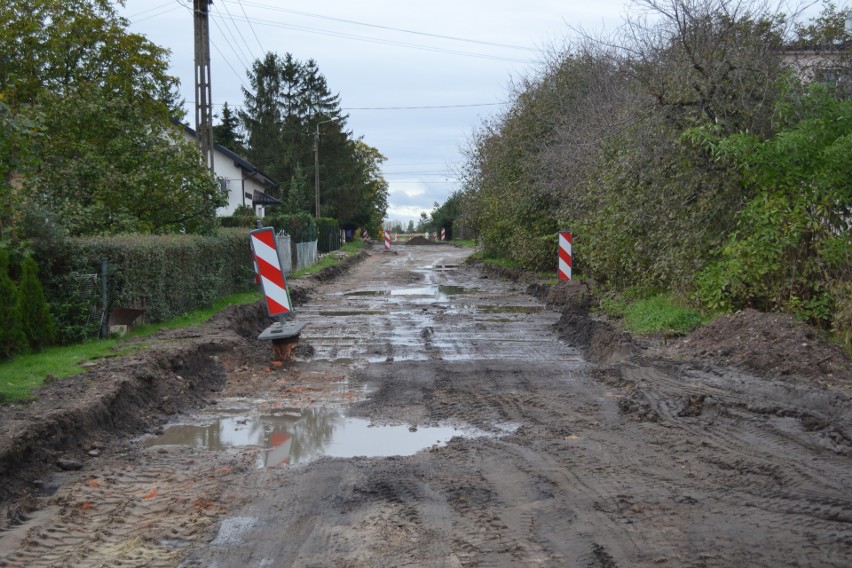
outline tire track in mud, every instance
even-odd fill
[[[121,467],[103,468],[96,473],[84,475],[62,487],[48,502],[49,515],[32,523],[24,523],[5,535],[2,545],[9,539],[19,542],[17,549],[0,556],[0,565],[13,567],[96,566],[134,566],[173,567],[179,562],[189,544],[209,534],[214,528],[216,520],[231,504],[222,500],[223,485],[233,482],[255,457],[248,455],[222,456],[213,470],[207,452],[190,448],[152,449]]]
[[[749,520],[747,526],[761,526],[761,532],[788,535],[776,546],[793,554],[797,548],[819,552],[817,565],[842,565],[849,561],[852,541],[852,500],[849,496],[849,461],[844,454],[820,452],[818,459],[812,451],[824,449],[804,428],[796,432],[779,427],[775,409],[768,416],[758,410],[762,407],[792,407],[788,386],[781,386],[782,396],[776,396],[775,385],[754,384],[754,377],[729,377],[728,389],[710,385],[706,372],[675,367],[677,375],[672,375],[672,368],[640,364],[623,364],[602,374],[606,382],[620,384],[627,397],[640,398],[642,402],[638,419],[653,418],[642,424],[659,431],[665,445],[673,452],[702,462],[700,478],[705,499],[739,512],[736,516]],[[697,394],[713,397],[712,404],[703,397],[698,412],[683,413]],[[713,561],[736,561],[736,557],[725,555],[726,546],[720,543]],[[629,418],[636,412],[635,407],[621,405]],[[821,397],[834,398],[836,394],[822,393]]]

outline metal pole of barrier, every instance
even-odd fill
[[[100,333],[100,338],[105,338],[109,335],[108,324],[109,315],[108,312],[108,287],[107,282],[108,262],[108,258],[101,258],[100,263],[101,288],[102,304],[102,309],[103,313],[102,317]]]

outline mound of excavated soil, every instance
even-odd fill
[[[707,361],[717,366],[733,366],[763,377],[793,381],[800,381],[852,391],[852,360],[841,347],[829,341],[821,331],[788,315],[747,310],[721,317],[661,349],[661,355],[675,359],[690,359]],[[531,284],[526,291],[554,308],[561,309],[563,317],[554,325],[561,338],[583,350],[589,360],[596,363],[611,364],[642,352],[641,343],[603,318],[591,317],[588,311],[593,301],[591,288],[585,283],[571,281],[555,284]]]
[[[720,317],[669,346],[666,353],[676,358],[712,359],[715,364],[736,366],[763,376],[782,379],[795,377],[826,385],[852,387],[852,361],[842,348],[826,339],[820,331],[788,315],[774,313],[763,313],[750,309]]]
[[[425,238],[421,236],[412,237],[412,238],[405,242],[406,245],[430,245],[441,244],[437,241],[432,241]]]

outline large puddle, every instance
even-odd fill
[[[202,447],[212,450],[223,450],[236,447],[261,447],[257,464],[259,468],[308,462],[324,456],[339,458],[397,456],[406,456],[431,447],[444,445],[456,436],[469,437],[489,436],[486,432],[469,427],[440,426],[436,427],[376,426],[366,419],[346,417],[336,408],[282,408],[272,412],[261,414],[237,410],[216,409],[221,414],[208,423],[170,426],[162,435],[143,441],[146,446],[178,445]]]

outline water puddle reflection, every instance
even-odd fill
[[[274,467],[285,464],[305,463],[323,456],[344,458],[361,457],[407,456],[434,446],[444,446],[453,436],[480,437],[490,435],[478,429],[446,426],[416,428],[407,426],[375,426],[367,419],[346,417],[336,408],[279,408],[268,414],[254,414],[239,410],[219,410],[222,414],[209,423],[201,425],[177,425],[167,428],[162,435],[143,441],[146,446],[178,445],[202,447],[212,450],[221,450],[237,447],[255,446],[264,449],[258,456],[257,467]]]

